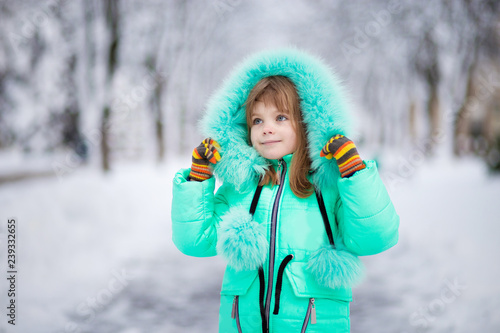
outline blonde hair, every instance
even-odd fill
[[[288,115],[297,135],[297,149],[293,155],[289,178],[291,188],[294,194],[302,199],[310,196],[313,192],[313,186],[306,177],[311,167],[311,161],[308,155],[306,131],[306,125],[303,121],[300,106],[300,100],[294,84],[287,77],[281,76],[270,76],[262,79],[253,87],[245,103],[246,109],[246,118],[248,134],[248,142],[251,146],[251,138],[252,114],[257,102],[262,102],[267,105],[272,104],[276,106],[280,112]],[[278,175],[271,165],[258,185],[277,185],[279,181]]]

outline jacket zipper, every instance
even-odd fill
[[[281,171],[280,178],[280,182],[278,190],[273,206],[271,224],[271,231],[269,263],[268,285],[266,297],[265,310],[265,318],[267,331],[269,331],[270,305],[272,297],[272,293],[274,270],[276,237],[277,219],[279,205],[279,201],[283,190],[283,185],[287,168],[286,163],[283,159],[279,159],[279,164],[278,171],[282,170]]]
[[[232,319],[236,319],[236,323],[237,327],[239,333],[242,333],[239,315],[239,297],[240,296],[236,295],[233,300],[232,312],[231,315]]]
[[[309,318],[311,324],[316,324],[316,314],[315,303],[314,305],[315,300],[314,298],[310,298],[309,303],[307,310],[306,315],[302,328],[301,333],[305,333],[309,323]]]

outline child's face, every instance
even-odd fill
[[[297,148],[297,135],[292,123],[288,115],[280,112],[274,104],[268,104],[258,101],[255,105],[252,115],[251,130],[251,138],[252,146],[258,151],[260,155],[268,159],[278,159],[288,154],[295,152]]]

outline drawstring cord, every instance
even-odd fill
[[[281,293],[284,270],[286,266],[293,258],[293,254],[290,254],[285,257],[281,263],[278,272],[276,288],[275,293],[275,307],[273,312],[276,316],[279,312],[280,297]]]

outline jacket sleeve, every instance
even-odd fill
[[[373,255],[384,251],[395,245],[398,241],[399,218],[385,187],[379,175],[374,161],[365,161],[366,168],[357,172],[349,178],[339,178],[338,187],[340,199],[337,203],[336,216],[346,248],[357,255]]]
[[[183,253],[190,256],[203,257],[216,256],[217,231],[218,225],[220,220],[216,212],[221,214],[227,210],[227,204],[222,195],[214,195],[215,183],[215,178],[213,177],[202,182],[188,181],[187,178],[191,169],[182,169],[174,176],[173,187],[173,194],[171,214],[172,226],[172,239],[177,248]]]

